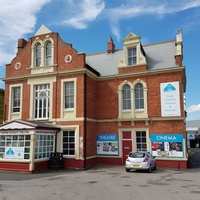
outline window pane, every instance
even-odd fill
[[[41,85],[35,86],[35,118],[40,118],[40,119],[44,118],[48,118],[49,116],[49,108],[50,92],[50,88],[49,84],[44,84],[46,85]]]
[[[123,110],[127,110],[131,109],[131,93],[130,86],[126,84],[126,85],[123,86],[122,91],[122,100],[123,102],[122,101]]]
[[[146,132],[144,131],[137,131],[136,134],[136,142],[137,150],[143,151],[144,149],[144,151],[147,150],[147,145],[146,136]]]
[[[68,82],[64,83],[64,107],[65,109],[74,108],[74,82]]]
[[[135,47],[128,49],[128,65],[133,65],[137,63],[137,56],[136,51],[136,47]]]
[[[63,131],[63,154],[66,155],[75,155],[75,131]]]
[[[48,42],[46,45],[46,49],[45,54],[46,56],[45,60],[46,58],[46,64],[47,66],[52,64],[52,57],[51,46],[51,42]]]
[[[48,135],[44,134],[46,135],[38,135],[37,140],[36,138],[36,143],[37,145],[35,147],[35,159],[49,158],[51,153],[52,153],[55,145],[54,140],[54,136],[52,135]]]
[[[41,62],[41,45],[39,44],[37,44],[35,48],[35,65],[36,67],[40,66]]]
[[[136,84],[135,89],[135,109],[144,109],[144,100],[143,85],[141,83],[137,83],[139,84]]]
[[[20,102],[21,98],[20,100],[21,92],[21,88],[19,87],[16,87],[12,88],[12,112],[20,112]]]

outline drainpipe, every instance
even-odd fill
[[[86,141],[87,131],[87,126],[86,128],[87,122],[87,120],[86,122],[87,118],[87,110],[86,112],[87,104],[87,75],[85,72],[84,77],[84,138],[83,142],[84,140],[84,146],[83,144],[84,148],[84,169],[87,170],[86,161],[87,156],[86,155],[86,147],[87,147],[86,143],[87,139]]]

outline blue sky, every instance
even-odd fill
[[[186,98],[186,109],[188,113],[187,120],[193,120],[200,119],[200,89],[197,88],[200,86],[200,61],[199,63],[200,53],[199,49],[200,43],[200,0],[105,0],[22,0],[18,1],[14,0],[0,0],[0,78],[5,78],[5,64],[10,63],[13,57],[15,57],[17,49],[17,42],[19,38],[27,39],[33,36],[42,24],[46,25],[51,31],[59,33],[64,42],[71,43],[78,52],[93,53],[106,51],[108,39],[111,35],[114,41],[116,49],[121,49],[123,44],[123,39],[131,32],[141,36],[142,44],[147,44],[175,39],[178,30],[182,30],[183,36],[184,59],[182,64],[186,66],[187,84],[187,89],[185,94]],[[0,88],[4,88],[4,82],[0,80]]]

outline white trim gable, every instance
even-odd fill
[[[36,127],[24,124],[14,121],[10,123],[8,123],[6,124],[1,126],[0,129],[0,130],[4,130],[17,129],[33,129]]]
[[[46,27],[47,26],[42,25],[39,29],[34,36],[39,36],[40,35],[52,33],[53,32]]]

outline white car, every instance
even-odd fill
[[[156,170],[156,162],[155,157],[153,157],[151,153],[147,151],[138,151],[134,152],[130,152],[126,160],[125,166],[126,172],[130,172],[130,170],[147,170],[149,172],[153,171],[152,170],[152,169]]]

